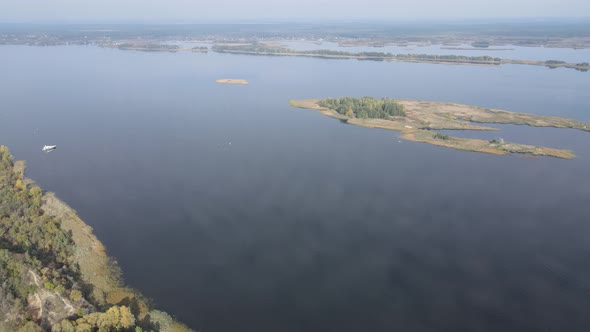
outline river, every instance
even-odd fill
[[[312,111],[289,107],[288,100],[320,97],[369,96],[456,102],[520,112],[557,115],[590,122],[590,74],[573,70],[514,65],[490,67],[201,53],[149,53],[82,46],[44,47],[0,46],[0,143],[9,146],[16,159],[27,159],[28,176],[72,206],[94,231],[123,269],[126,283],[153,299],[157,307],[200,331],[587,331],[590,327],[590,266],[587,261],[590,250],[590,133],[572,130],[503,126],[498,135],[510,141],[572,149],[578,157],[572,160],[499,156],[457,151],[398,139],[398,132],[350,126]],[[248,86],[215,84],[219,78],[246,78]],[[55,152],[41,153],[43,144],[59,146]],[[464,133],[458,135],[493,138],[490,133]]]

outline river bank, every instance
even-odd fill
[[[9,271],[8,275],[0,274],[0,293],[8,292],[9,296],[1,295],[0,300],[0,330],[10,331],[24,328],[33,331],[38,327],[56,332],[77,331],[116,330],[186,332],[191,330],[165,313],[155,309],[148,299],[138,291],[124,285],[122,274],[115,260],[107,255],[105,247],[94,235],[91,227],[82,220],[73,209],[50,192],[43,192],[32,180],[25,177],[25,161],[14,162],[6,146],[0,146],[0,209],[2,216],[0,226],[0,270]]]

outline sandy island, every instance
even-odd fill
[[[548,156],[567,159],[571,159],[576,156],[569,150],[565,150],[506,142],[501,139],[491,141],[476,139],[459,138],[439,134],[434,130],[499,130],[495,128],[478,125],[473,123],[490,123],[524,125],[539,127],[567,128],[590,131],[590,124],[582,123],[572,119],[550,116],[544,116],[522,113],[517,113],[460,104],[397,99],[396,101],[404,107],[406,116],[399,116],[388,119],[364,118],[348,117],[334,110],[319,106],[318,102],[323,99],[311,99],[307,100],[293,100],[289,102],[294,107],[317,110],[323,114],[340,120],[350,124],[373,128],[396,130],[401,132],[401,137],[409,141],[422,142],[454,149],[500,155],[515,153],[529,154],[539,156]]]
[[[233,84],[248,85],[249,83],[247,80],[243,79],[219,79],[215,81],[217,82],[215,83],[226,84]]]

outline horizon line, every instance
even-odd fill
[[[588,21],[590,24],[590,16],[525,16],[521,17],[462,17],[436,18],[432,17],[418,18],[393,18],[389,19],[383,18],[311,18],[307,19],[303,18],[293,19],[284,18],[268,19],[264,18],[254,19],[223,18],[211,19],[134,19],[127,20],[115,19],[91,19],[81,20],[75,19],[44,20],[10,20],[0,19],[0,25],[10,24],[19,25],[81,25],[90,24],[141,25],[201,25],[224,24],[230,25],[247,24],[322,24],[339,23],[368,24],[373,23],[385,24],[408,23],[456,23],[465,22],[494,23],[509,22],[516,23],[521,22],[525,23],[538,22],[561,22],[571,20],[573,24],[582,21]]]

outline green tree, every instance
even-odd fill
[[[128,329],[134,326],[135,324],[135,318],[128,307],[124,306],[121,306],[120,311],[120,326],[124,329]]]
[[[76,331],[75,326],[71,321],[67,320],[64,320],[59,323],[53,326],[52,331],[53,332],[74,332]]]
[[[93,330],[92,326],[86,323],[82,322],[76,326],[76,332],[94,332],[91,330]]]
[[[389,98],[377,99],[370,97],[355,98],[347,97],[342,98],[330,99],[325,99],[319,102],[319,106],[325,107],[334,110],[339,113],[349,117],[353,115],[363,118],[381,118],[386,119],[393,116],[406,116],[404,106]]]
[[[72,301],[76,302],[80,301],[82,297],[82,293],[79,290],[75,289],[71,291],[69,297]]]
[[[43,332],[43,329],[37,324],[34,322],[30,321],[28,322],[18,329],[18,332]]]

